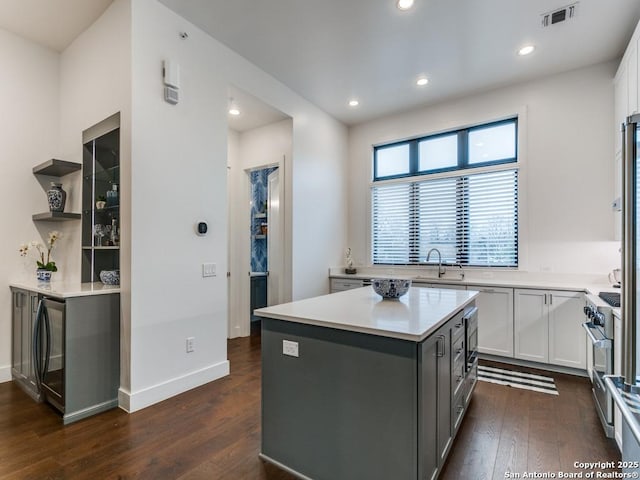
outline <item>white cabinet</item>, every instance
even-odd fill
[[[628,103],[628,81],[626,64],[622,63],[614,80],[614,129],[615,151],[616,153],[621,152],[622,146],[622,142],[621,125],[625,120],[628,115],[627,113]]]
[[[548,310],[546,302],[547,292],[543,290],[516,289],[514,302],[515,310],[515,357],[520,359],[546,363],[548,359]]]
[[[478,308],[478,351],[481,353],[509,357],[514,357],[514,325],[513,292],[512,288],[491,287],[468,285],[467,290],[476,290],[480,292],[475,302]]]
[[[520,359],[581,369],[586,369],[586,335],[581,326],[583,319],[584,296],[581,292],[537,290],[531,289],[516,289],[514,302],[515,310],[515,357]]]
[[[626,58],[626,70],[628,82],[627,109],[627,114],[631,115],[638,112],[638,57],[637,38],[633,37],[628,47]]]
[[[330,292],[333,293],[341,291],[362,287],[366,285],[371,285],[369,280],[358,279],[332,278],[330,278]]]
[[[412,282],[412,286],[418,287],[429,288],[451,289],[458,290],[467,290],[466,286],[463,284],[456,284],[434,283]]]
[[[580,292],[552,291],[549,295],[549,363],[562,366],[580,369],[586,369],[586,334],[582,326],[585,320],[583,309],[585,305],[584,294]]]

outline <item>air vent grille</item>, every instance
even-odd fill
[[[541,22],[543,27],[547,27],[568,21],[576,18],[578,5],[579,1],[569,5],[555,10],[544,13],[541,16]]]

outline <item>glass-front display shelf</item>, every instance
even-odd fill
[[[120,196],[119,127],[98,137],[86,142],[83,146],[83,212],[82,243],[83,258],[82,263],[82,281],[99,281],[99,275],[102,270],[119,270],[120,222]]]

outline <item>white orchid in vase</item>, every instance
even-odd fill
[[[57,272],[58,269],[55,263],[52,259],[51,253],[56,243],[61,237],[61,233],[57,231],[50,231],[46,245],[36,241],[20,245],[19,251],[21,256],[26,257],[32,251],[36,257],[37,268],[51,272]]]

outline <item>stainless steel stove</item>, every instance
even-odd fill
[[[604,376],[613,374],[613,345],[614,329],[613,308],[620,305],[620,294],[616,292],[601,292],[598,296],[592,295],[586,295],[587,301],[584,310],[587,320],[583,325],[591,342],[591,347],[593,351],[592,364],[587,366],[592,383],[592,391],[597,411],[606,435],[611,438],[614,436],[613,417],[613,399],[605,385]]]

